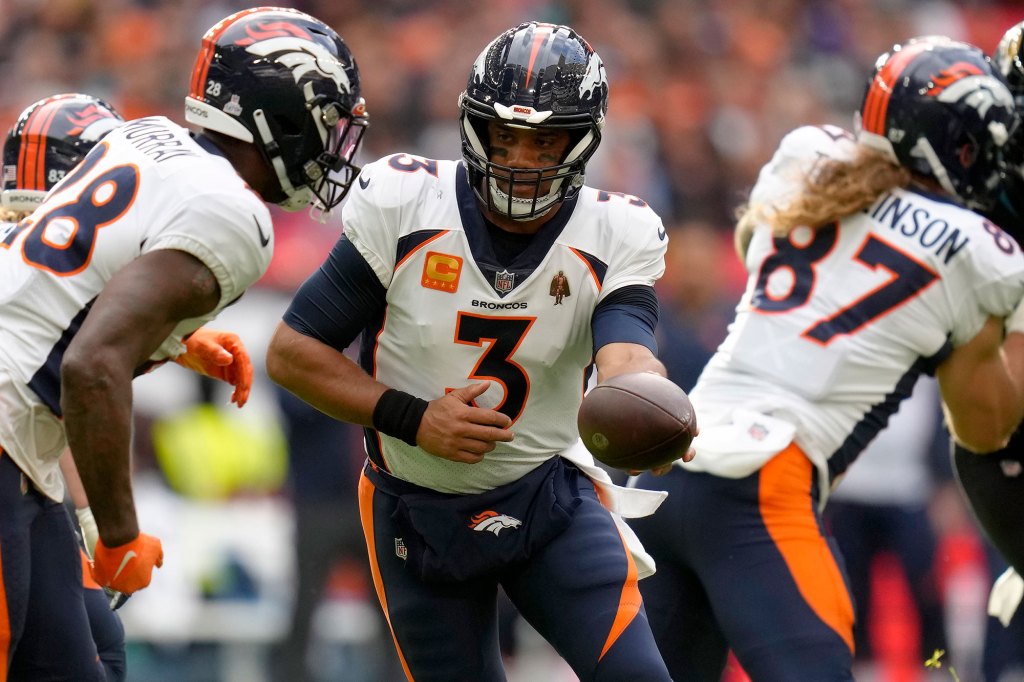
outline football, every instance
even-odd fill
[[[662,466],[682,457],[688,449],[697,429],[694,409],[686,393],[671,380],[650,372],[637,372],[618,375],[593,388],[585,395],[578,413],[578,429],[584,444],[597,460],[613,468],[628,471],[643,471]]]

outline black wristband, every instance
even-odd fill
[[[411,445],[416,445],[416,435],[424,414],[428,406],[428,402],[412,395],[395,389],[388,389],[381,396],[373,411],[372,419],[373,427],[379,432],[399,439]]]

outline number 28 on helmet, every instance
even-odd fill
[[[286,210],[298,210],[314,202],[326,212],[340,204],[359,171],[353,160],[369,118],[360,91],[358,67],[350,50],[335,31],[314,17],[293,9],[260,7],[234,13],[207,30],[192,72],[189,94],[186,99],[186,120],[192,124],[256,145],[273,169],[286,198],[278,204]]]

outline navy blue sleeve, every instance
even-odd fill
[[[283,317],[283,321],[294,330],[317,339],[339,350],[345,350],[371,321],[379,318],[386,305],[386,290],[372,269],[355,247],[346,237],[342,236],[333,248],[325,262],[300,287]]]
[[[602,347],[610,343],[632,343],[646,346],[657,356],[657,346],[655,335],[659,314],[659,304],[653,287],[642,285],[624,286],[612,293],[596,307],[591,322],[595,353]]]

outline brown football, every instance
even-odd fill
[[[578,429],[585,445],[597,460],[611,467],[627,471],[644,471],[664,465],[682,457],[688,450],[697,428],[694,409],[686,393],[671,380],[649,372],[637,372],[618,375],[596,386],[585,395],[578,413]]]

